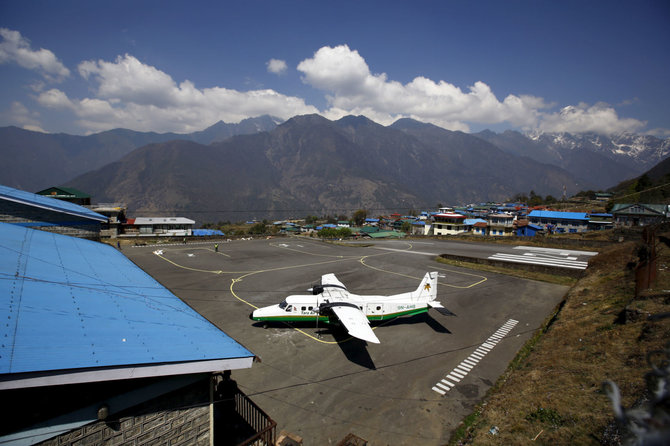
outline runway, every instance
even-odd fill
[[[437,241],[375,241],[372,246],[330,244],[306,238],[281,238],[277,239],[219,242],[218,253],[208,244],[141,247],[124,249],[126,255],[188,304],[259,357],[261,362],[232,374],[242,390],[276,421],[279,428],[301,435],[307,445],[335,444],[351,432],[375,444],[444,445],[451,433],[497,379],[520,348],[566,293],[567,287],[443,265],[435,261],[436,255],[468,247]],[[426,314],[392,320],[373,327],[381,344],[369,344],[349,337],[338,327],[309,324],[299,326],[277,325],[266,329],[247,318],[253,308],[277,303],[290,294],[303,294],[326,273],[333,273],[350,291],[359,294],[394,294],[415,289],[427,271],[439,271],[438,300],[455,315],[446,317],[433,310]],[[463,244],[482,255],[493,255],[477,244]]]

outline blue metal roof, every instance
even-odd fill
[[[196,312],[111,246],[82,239],[0,223],[0,293],[3,297],[0,306],[0,318],[3,322],[0,328],[0,377],[14,374],[71,369],[82,369],[117,366],[148,365],[254,357],[251,353]]]
[[[85,207],[65,201],[12,188],[4,185],[0,185],[0,199],[8,200],[19,203],[68,214],[103,222],[107,222],[108,218],[103,215],[96,213]]]
[[[195,236],[222,236],[226,235],[221,231],[219,230],[207,229],[193,229],[192,234]]]
[[[464,224],[467,225],[473,225],[479,222],[487,223],[487,221],[483,219],[479,218],[467,218],[464,220]]]
[[[578,220],[588,220],[587,214],[582,212],[571,212],[549,211],[534,210],[527,216],[531,217],[540,218],[561,219]]]

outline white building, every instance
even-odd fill
[[[455,213],[441,213],[433,215],[434,224],[432,224],[433,234],[436,235],[455,235],[467,232],[467,227],[464,221],[466,217],[464,215]]]
[[[195,221],[181,217],[140,217],[132,219],[128,219],[124,228],[124,234],[132,236],[191,236]]]

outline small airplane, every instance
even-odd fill
[[[320,284],[309,289],[312,295],[290,295],[279,304],[256,309],[250,315],[250,319],[257,321],[283,321],[287,322],[304,321],[311,321],[342,324],[351,336],[373,343],[380,343],[370,326],[370,321],[381,321],[401,316],[421,314],[433,308],[444,314],[452,314],[437,301],[437,272],[427,272],[418,288],[414,291],[389,296],[361,295],[350,293],[342,283],[332,273],[323,275]]]

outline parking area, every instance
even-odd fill
[[[567,287],[443,265],[435,261],[435,255],[449,248],[438,241],[427,244],[408,241],[376,242],[372,245],[345,246],[306,239],[279,239],[220,242],[216,252],[213,243],[127,248],[123,250],[127,256],[184,301],[259,357],[261,362],[232,374],[242,390],[278,422],[278,427],[302,436],[306,445],[335,444],[351,432],[375,444],[445,444],[451,432],[491,387],[521,346],[525,343],[566,293]],[[369,344],[349,337],[338,327],[309,324],[299,326],[277,325],[266,328],[247,317],[254,308],[278,303],[289,294],[303,294],[326,273],[333,273],[353,293],[385,295],[415,290],[426,271],[439,271],[438,300],[454,314],[447,317],[432,310],[423,315],[399,318],[374,327],[381,344]]]

